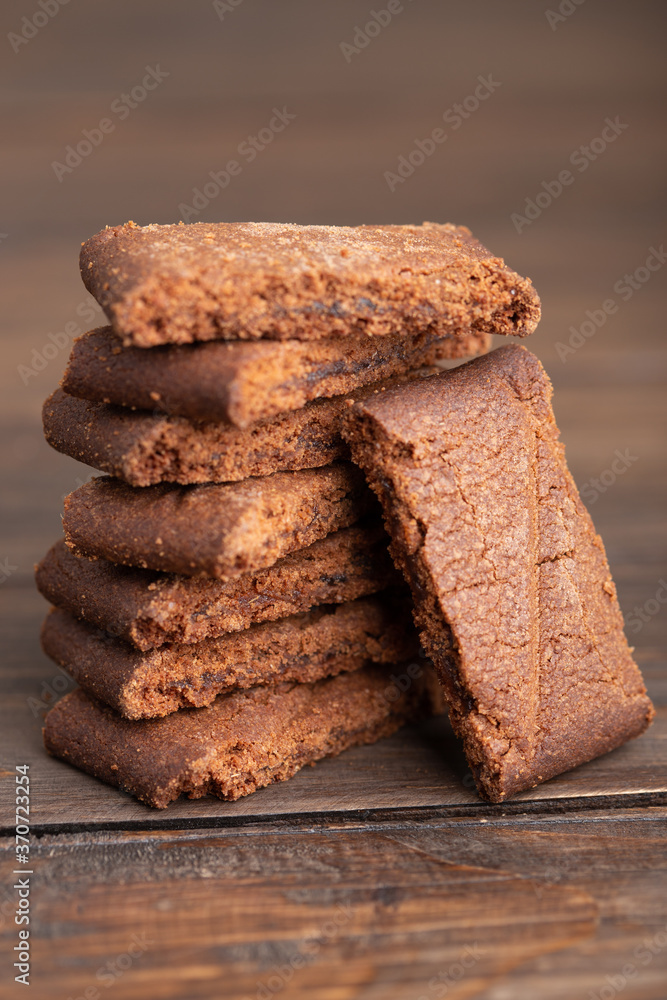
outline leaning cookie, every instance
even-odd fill
[[[160,809],[183,794],[195,799],[211,793],[222,799],[235,800],[265,786],[292,777],[300,768],[353,746],[372,743],[393,733],[403,724],[439,710],[437,694],[433,689],[428,669],[421,666],[411,674],[414,682],[401,694],[392,682],[389,667],[370,666],[308,684],[285,683],[272,687],[258,687],[221,696],[209,707],[184,711],[159,719],[129,721],[78,689],[62,698],[46,716],[44,742],[48,752]]]
[[[265,223],[206,223],[138,226],[132,223],[105,229],[83,244],[80,257],[81,276],[88,290],[99,301],[124,344],[142,347],[218,339],[232,340],[285,339],[309,340],[354,334],[385,335],[401,331],[408,335],[427,330],[442,336],[466,337],[470,332],[525,336],[535,330],[540,314],[539,300],[530,282],[518,275],[480,244],[465,227],[435,224],[344,227]]]
[[[623,633],[623,622],[603,548],[566,465],[550,403],[551,385],[538,360],[522,347],[508,346],[444,374],[385,393],[353,406],[345,429],[354,457],[382,502],[394,560],[412,587],[416,620],[424,648],[435,663],[447,697],[453,726],[461,738],[481,794],[498,802],[606,752],[645,731],[654,712]]]

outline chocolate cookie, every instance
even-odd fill
[[[551,385],[538,360],[522,347],[508,346],[447,373],[389,391],[353,407],[346,429],[352,452],[383,504],[394,559],[411,585],[422,644],[435,663],[448,699],[453,726],[461,737],[480,792],[497,802],[610,750],[645,731],[653,710],[623,633],[623,622],[602,544],[567,469],[550,403]]]
[[[317,469],[278,473],[237,483],[190,486],[159,485],[138,489],[110,477],[95,478],[65,498],[63,522],[66,542],[77,553],[138,567],[193,576],[205,575],[226,581],[271,565],[280,558],[358,520],[375,502],[356,466],[343,462]]]
[[[539,300],[530,282],[514,273],[482,246],[465,227],[439,224],[343,227],[264,223],[206,223],[138,226],[132,223],[105,229],[83,244],[80,261],[83,282],[105,311],[124,343],[142,347],[216,339],[253,340],[262,338],[310,340],[358,333],[383,336],[401,330],[410,335],[427,329],[441,336],[466,336],[467,332],[526,335],[534,331],[540,316]]]
[[[49,752],[104,781],[129,792],[148,805],[162,809],[182,794],[195,799],[210,793],[232,801],[272,783],[292,777],[303,766],[357,745],[372,743],[394,732],[402,724],[433,712],[434,700],[427,669],[422,668],[407,692],[399,694],[386,667],[370,666],[308,684],[283,683],[273,687],[258,687],[218,697],[210,707],[181,712],[159,719],[128,721],[78,689],[62,698],[46,716],[43,741]]]
[[[37,588],[49,602],[144,651],[168,643],[192,643],[247,628],[254,623],[272,621],[305,611],[316,605],[347,602],[401,582],[387,553],[387,537],[378,521],[366,521],[331,534],[306,548],[290,554],[268,568],[225,583],[205,577],[186,577],[120,566],[102,559],[91,560],[73,555],[62,540],[54,545],[36,569]]]
[[[147,486],[162,482],[173,482],[185,485],[208,482],[230,482],[274,473],[320,467],[349,456],[349,450],[339,433],[347,399],[359,399],[421,373],[390,380],[358,390],[350,395],[317,400],[300,409],[283,414],[244,430],[214,423],[194,423],[182,417],[172,417],[77,399],[58,389],[46,401],[43,408],[43,423],[46,439],[52,447],[103,472],[122,479],[133,486]],[[424,375],[433,373],[434,369],[424,369]]]
[[[400,331],[377,339],[364,335],[315,341],[210,342],[205,344],[164,347],[148,350],[134,347],[124,348],[108,326],[91,331],[75,341],[62,383],[64,391],[79,398],[186,417],[198,421],[214,421],[244,429],[284,412],[297,410],[315,399],[336,396],[435,362],[440,358],[473,356],[488,350],[489,336],[467,332],[461,336],[442,339],[427,331],[411,337]]]
[[[184,707],[200,707],[210,704],[218,694],[259,685],[288,681],[309,682],[359,668],[368,662],[397,664],[420,652],[411,618],[409,594],[363,598],[339,605],[327,605],[271,623],[254,625],[244,631],[189,644],[171,644],[144,653],[61,610],[53,609],[44,622],[41,638],[44,652],[65,669],[88,694],[113,707],[124,717],[134,719],[164,716]]]

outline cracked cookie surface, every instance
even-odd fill
[[[652,708],[623,633],[623,622],[603,548],[566,465],[550,403],[552,387],[538,360],[522,347],[509,346],[448,372],[354,405],[343,427],[354,457],[382,502],[394,560],[411,585],[422,643],[434,661],[447,695],[453,726],[462,740],[480,792],[496,802],[601,754],[640,734],[651,721]]]

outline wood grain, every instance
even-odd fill
[[[244,997],[285,991],[289,997],[328,1000],[360,996],[400,1000],[427,990],[429,980],[451,970],[451,995],[470,997],[519,964],[581,942],[595,933],[599,908],[588,892],[556,885],[537,886],[533,881],[509,872],[442,861],[418,847],[403,845],[389,833],[335,831],[219,837],[211,833],[194,839],[159,837],[139,842],[127,837],[107,841],[93,863],[81,864],[87,842],[78,836],[35,855],[33,883],[38,928],[34,939],[35,987],[43,998],[61,996],[65,989],[79,994],[96,981],[97,971],[135,945],[139,953],[122,978],[123,997],[141,998],[149,983],[151,997],[211,997],[224,981],[224,997]],[[55,919],[77,936],[76,966],[47,930]],[[120,867],[124,873],[121,886],[114,876]]]
[[[552,31],[543,5],[485,0],[460,5],[427,0],[412,4],[348,63],[339,49],[368,18],[369,3],[245,0],[220,20],[211,4],[119,0],[116,4],[67,5],[17,53],[7,50],[0,71],[17,99],[3,109],[2,189],[9,192],[0,226],[2,368],[0,372],[1,565],[2,654],[0,821],[8,829],[14,764],[29,761],[34,778],[33,997],[80,998],[86,989],[111,997],[349,1000],[437,1000],[432,977],[456,973],[462,947],[479,943],[485,955],[447,984],[447,996],[494,1000],[591,1000],[633,966],[633,977],[615,991],[624,1000],[665,1000],[667,948],[648,949],[667,925],[665,784],[666,606],[651,604],[667,572],[666,369],[663,275],[653,275],[625,299],[613,287],[661,245],[667,136],[663,123],[665,5],[649,0],[581,4]],[[40,403],[55,388],[67,358],[64,347],[26,379],[20,373],[69,322],[84,328],[99,323],[75,267],[79,243],[107,224],[177,220],[182,202],[265,124],[276,104],[298,116],[201,214],[202,221],[258,219],[338,223],[448,221],[464,223],[520,273],[531,275],[543,301],[543,321],[530,343],[554,380],[556,413],[574,475],[581,489],[609,470],[617,449],[635,456],[625,472],[597,493],[589,508],[606,544],[630,638],[660,714],[655,726],[641,740],[505,805],[491,808],[476,799],[459,749],[445,724],[436,722],[316,767],[236,804],[182,802],[158,815],[41,752],[39,713],[66,681],[38,650],[37,629],[46,607],[32,589],[32,567],[59,534],[62,497],[88,478],[91,470],[49,450],[41,434]],[[60,183],[50,165],[158,61],[171,76]],[[479,74],[501,81],[499,87],[406,182],[391,192],[383,175],[475,88]],[[629,126],[529,227],[518,233],[510,220],[601,128],[608,115]],[[15,943],[11,839],[4,837],[0,914],[3,959]],[[309,962],[269,990],[273,967],[290,961],[342,911],[350,914]],[[558,349],[611,296],[619,308],[564,361]],[[127,953],[134,933],[152,942],[119,976],[99,981],[96,972]],[[0,14],[5,37],[37,10],[34,0],[19,0]],[[2,996],[21,996],[3,964]]]
[[[666,813],[663,808],[543,817],[494,817],[482,822],[464,818],[410,824],[378,824],[372,829],[342,820],[313,829],[297,823],[238,831],[123,833],[61,835],[43,840],[34,848],[35,982],[40,997],[77,996],[136,941],[147,944],[122,975],[123,997],[161,997],[262,996],[257,984],[288,998],[391,1000],[438,996],[432,980],[450,974],[448,996],[526,1000],[584,996],[600,989],[630,961],[637,967],[636,997],[660,998],[667,971],[667,949],[658,945],[667,919],[667,863],[664,847]],[[308,961],[287,979],[292,959]]]
[[[372,747],[359,748],[301,771],[296,777],[230,804],[211,797],[195,800],[181,799],[162,812],[153,809],[44,753],[41,740],[41,719],[49,701],[74,685],[38,648],[37,636],[44,603],[32,590],[17,588],[6,593],[11,628],[3,637],[14,661],[4,674],[8,690],[3,702],[2,758],[10,767],[29,762],[33,792],[32,817],[35,832],[105,828],[169,827],[216,822],[227,824],[253,822],[269,816],[324,815],[343,812],[372,815],[374,811],[429,809],[482,816],[495,811],[478,798],[462,752],[444,717],[404,730]],[[656,722],[642,738],[516,797],[508,806],[514,810],[572,808],[604,801],[633,804],[667,802],[667,772],[665,746],[667,735],[667,705],[661,704]],[[0,784],[0,796],[4,796],[3,816],[11,817],[12,775]],[[656,684],[656,700],[663,694]]]

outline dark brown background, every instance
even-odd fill
[[[177,221],[179,205],[229,160],[242,140],[268,123],[276,105],[298,116],[199,216],[206,220],[284,220],[331,223],[444,221],[464,223],[517,270],[531,276],[542,296],[545,317],[531,345],[545,363],[558,389],[557,409],[575,473],[581,483],[608,467],[615,448],[632,447],[641,459],[613,489],[617,497],[631,489],[639,469],[652,463],[666,369],[661,308],[664,272],[657,274],[563,365],[553,348],[611,295],[614,282],[636,269],[663,237],[665,142],[663,89],[664,5],[658,1],[629,4],[588,0],[553,31],[545,16],[548,3],[477,0],[457,3],[415,0],[348,65],[339,47],[367,17],[370,3],[246,0],[220,21],[210,2],[71,2],[15,55],[5,37],[35,5],[29,2],[4,7],[2,70],[9,94],[4,109],[3,211],[0,247],[5,293],[0,320],[5,347],[1,397],[5,429],[3,533],[0,551],[25,575],[59,529],[59,500],[86,472],[48,450],[39,437],[39,404],[58,382],[67,355],[64,350],[25,385],[16,370],[77,316],[76,308],[87,298],[76,269],[79,243],[108,223]],[[406,183],[391,193],[382,174],[439,124],[444,111],[473,91],[480,73],[502,84]],[[565,167],[573,150],[599,135],[606,117],[618,117],[630,127],[530,226],[518,235],[509,217]],[[81,165],[59,183],[50,165],[109,113],[110,102],[142,80],[145,66],[157,64],[170,75],[147,99],[116,127]],[[637,498],[636,521],[656,517],[657,488]],[[585,414],[572,410],[570,392],[589,385],[591,406]],[[613,499],[607,492],[594,511],[602,526]],[[614,381],[615,393],[594,398]]]
[[[79,996],[104,963],[127,950],[131,933],[147,931],[153,943],[113,987],[122,996],[221,996],[248,996],[344,903],[355,912],[318,959],[274,994],[283,997],[432,999],[429,978],[453,965],[465,944],[483,942],[486,957],[447,994],[497,1000],[598,994],[631,961],[638,967],[622,996],[665,1000],[667,948],[642,966],[633,951],[667,924],[664,835],[665,724],[635,746],[501,810],[482,807],[464,781],[461,761],[441,762],[431,742],[420,778],[415,737],[353,756],[254,798],[234,813],[206,803],[184,807],[152,835],[140,806],[57,763],[41,760],[38,720],[26,705],[56,673],[39,652],[35,636],[44,604],[31,588],[31,567],[58,534],[62,498],[91,472],[48,449],[41,438],[39,406],[58,381],[68,353],[64,348],[25,384],[19,373],[69,321],[84,325],[76,311],[88,299],[76,269],[79,243],[106,224],[177,221],[180,206],[284,105],[297,118],[198,216],[203,220],[268,220],[329,223],[449,221],[467,224],[484,243],[533,280],[542,297],[544,320],[529,345],[544,362],[556,387],[556,410],[572,469],[581,488],[612,467],[616,450],[632,455],[628,469],[595,498],[590,510],[607,546],[626,620],[655,595],[666,578],[664,269],[624,303],[612,287],[664,240],[664,3],[586,0],[553,31],[544,12],[560,3],[523,0],[413,1],[348,65],[340,50],[379,2],[244,0],[221,21],[210,2],[72,0],[14,54],[6,36],[39,8],[32,0],[3,6],[0,18],[4,96],[0,262],[2,266],[2,509],[0,564],[13,568],[0,587],[5,623],[5,788],[20,758],[34,761],[42,839],[36,846],[35,996]],[[441,123],[442,113],[473,92],[480,74],[501,82],[495,93],[393,194],[382,175]],[[170,76],[124,121],[76,169],[59,183],[51,166],[157,63]],[[521,235],[509,218],[569,164],[570,153],[600,134],[607,116],[629,126]],[[665,705],[665,605],[630,636],[656,702]],[[619,303],[618,311],[564,363],[555,347],[610,297]]]

